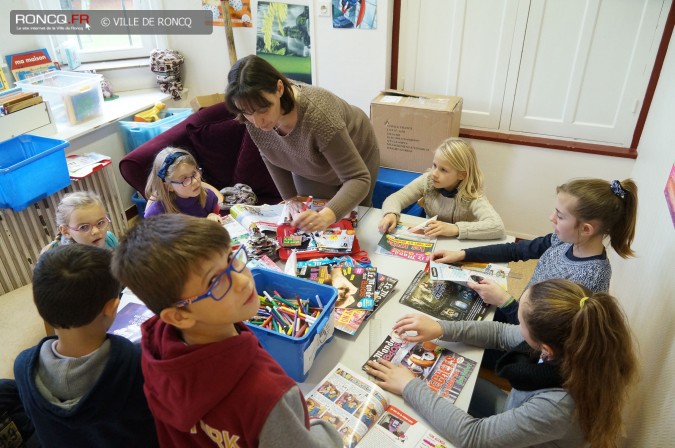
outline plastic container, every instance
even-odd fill
[[[278,291],[282,297],[294,297],[296,293],[303,299],[310,299],[310,306],[318,306],[315,296],[319,295],[324,308],[315,323],[303,337],[292,337],[253,325],[248,325],[257,337],[261,344],[281,366],[287,374],[297,382],[305,381],[316,355],[320,352],[324,345],[332,339],[334,330],[334,318],[333,314],[335,303],[337,299],[337,290],[331,286],[321,284],[263,268],[251,268],[258,294],[265,290],[270,292],[274,290]]]
[[[49,102],[56,123],[75,125],[102,114],[103,97],[101,87],[102,75],[85,73],[61,71],[54,71],[15,82],[23,91],[34,91],[39,93],[45,101]]]
[[[70,185],[70,179],[65,154],[65,148],[70,144],[66,141],[30,135],[22,135],[0,142],[0,208],[10,208],[16,211],[20,211],[32,204]]]
[[[119,127],[123,135],[123,142],[127,153],[174,126],[182,121],[192,114],[192,108],[166,108],[160,115],[161,118],[157,121],[151,122],[138,122],[126,120],[122,120],[118,122]]]

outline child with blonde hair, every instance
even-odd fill
[[[556,279],[533,284],[522,294],[519,326],[495,322],[455,321],[436,321],[423,315],[405,315],[394,326],[394,331],[407,341],[414,342],[428,341],[439,338],[445,341],[458,341],[481,347],[497,348],[508,351],[497,363],[497,374],[510,382],[512,389],[509,395],[500,390],[493,390],[493,395],[484,395],[481,403],[475,403],[478,397],[475,392],[468,413],[433,392],[426,384],[406,368],[382,359],[376,363],[369,361],[367,370],[383,388],[399,395],[455,446],[521,447],[530,446],[582,447],[615,447],[621,430],[621,414],[630,386],[636,377],[637,363],[630,329],[625,316],[616,300],[606,293],[595,293],[568,280]],[[491,408],[491,412],[475,412],[478,407]],[[505,398],[505,405],[496,404]]]
[[[95,192],[83,191],[65,194],[56,209],[55,217],[58,232],[55,240],[50,243],[42,249],[41,254],[53,248],[60,246],[74,243],[90,245],[112,249],[118,245],[118,238],[108,229],[111,223],[101,199]]]
[[[145,218],[166,213],[181,213],[197,217],[204,217],[220,223],[219,209],[219,200],[216,194],[202,182],[202,173],[193,155],[183,149],[172,147],[167,147],[158,153],[154,161],[147,181],[145,195],[155,200],[146,207]]]
[[[394,230],[402,209],[416,202],[422,198],[424,210],[428,216],[438,216],[438,220],[429,222],[425,230],[425,235],[433,237],[446,236],[461,239],[499,239],[505,236],[504,225],[499,215],[486,198],[483,191],[483,175],[478,165],[476,155],[472,146],[460,138],[448,138],[436,149],[431,170],[419,177],[397,192],[389,196],[382,205],[382,218],[378,227],[380,232],[385,233]]]
[[[554,233],[530,240],[472,248],[459,251],[436,251],[430,257],[437,262],[452,263],[463,261],[497,262],[522,261],[539,258],[529,285],[548,279],[561,278],[568,279],[580,284],[595,292],[608,292],[611,275],[611,268],[603,241],[607,235],[611,246],[623,259],[634,255],[630,245],[634,239],[638,201],[636,184],[630,179],[610,182],[600,179],[576,179],[557,187],[557,198],[554,212],[549,218],[554,227]],[[508,292],[491,280],[482,280],[480,284],[472,282],[467,284],[479,293],[485,302],[498,306],[508,322],[517,323],[518,302]]]

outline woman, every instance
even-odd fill
[[[264,59],[251,55],[237,61],[229,71],[226,101],[229,110],[238,115],[239,120],[246,123],[249,133],[259,149],[263,159],[283,199],[288,200],[300,195],[331,199],[321,211],[306,210],[296,216],[293,224],[305,231],[323,230],[346,215],[358,204],[370,206],[375,182],[379,168],[379,151],[373,128],[365,113],[324,89],[289,80]]]

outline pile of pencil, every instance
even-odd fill
[[[259,296],[260,302],[260,306],[256,315],[249,319],[250,324],[289,336],[299,338],[305,335],[315,323],[323,308],[320,297],[316,295],[316,302],[318,306],[312,307],[309,300],[301,300],[297,293],[294,298],[283,298],[277,291],[273,291],[273,295],[270,295],[267,291],[263,291],[263,295]]]

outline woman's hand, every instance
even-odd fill
[[[465,256],[465,252],[462,250],[458,251],[442,250],[438,250],[431,253],[431,260],[440,263],[444,263],[448,264],[458,262],[464,260]]]
[[[367,361],[367,373],[378,379],[374,382],[387,391],[400,395],[401,395],[406,385],[417,376],[406,368],[401,366],[397,366],[386,360],[381,359],[377,362],[371,361]]]
[[[295,217],[292,224],[302,231],[307,232],[322,231],[324,230],[336,222],[336,215],[331,209],[324,207],[319,213],[312,210],[306,210]]]
[[[422,314],[408,314],[399,319],[394,325],[393,330],[402,340],[409,342],[418,342],[429,341],[441,337],[443,333],[441,325],[436,321]],[[408,332],[416,332],[416,335],[409,335]]]
[[[394,213],[386,213],[382,218],[378,226],[379,233],[388,233],[395,229],[397,224],[397,215]]]
[[[222,224],[222,220],[220,216],[219,215],[214,213],[210,213],[206,218],[206,219],[217,222],[217,223]]]
[[[459,235],[459,229],[457,225],[436,220],[434,220],[427,223],[424,230],[424,235],[431,237],[446,236],[451,237],[455,237]]]
[[[492,280],[483,278],[480,283],[478,283],[471,281],[467,282],[467,286],[468,286],[479,294],[485,303],[487,303],[491,305],[500,306],[510,299],[510,294],[498,284]]]

